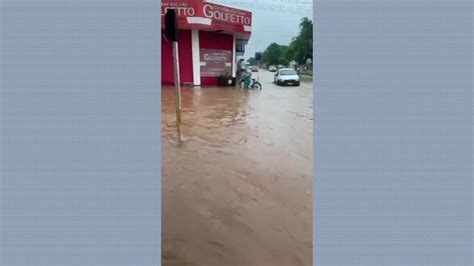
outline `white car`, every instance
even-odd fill
[[[269,67],[269,71],[272,72],[276,72],[277,70],[277,68],[276,67],[272,65],[272,66]]]
[[[280,85],[292,85],[299,86],[300,84],[300,78],[296,70],[292,68],[281,68],[283,69],[279,69],[275,75],[274,80],[275,84]]]

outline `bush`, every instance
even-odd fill
[[[222,72],[218,78],[218,86],[232,86],[232,85],[234,82],[231,74],[227,72]]]

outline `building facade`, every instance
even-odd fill
[[[252,12],[212,3],[202,0],[162,0],[161,14],[162,18],[162,74],[162,84],[174,84],[172,43],[166,39],[164,17],[168,9],[175,9],[178,19],[178,23],[180,78],[182,84],[191,84],[195,86],[206,85],[216,85],[219,75],[230,75],[236,77],[236,65],[239,59],[243,57],[245,47],[251,35],[252,19]]]

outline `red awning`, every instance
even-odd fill
[[[248,11],[229,7],[199,0],[162,0],[161,14],[162,18],[162,27],[164,27],[164,17],[168,9],[175,9],[177,14],[179,27],[185,29],[196,29],[216,31],[221,31],[229,33],[238,33],[250,36],[252,24],[252,13]]]

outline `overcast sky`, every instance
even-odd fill
[[[303,17],[309,17],[312,21],[313,7],[312,0],[208,0],[212,2],[240,8],[251,11],[253,15],[252,36],[246,48],[245,59],[254,56],[255,52],[262,51],[269,45],[274,42],[281,44],[289,44],[291,40],[299,31],[299,23]]]

